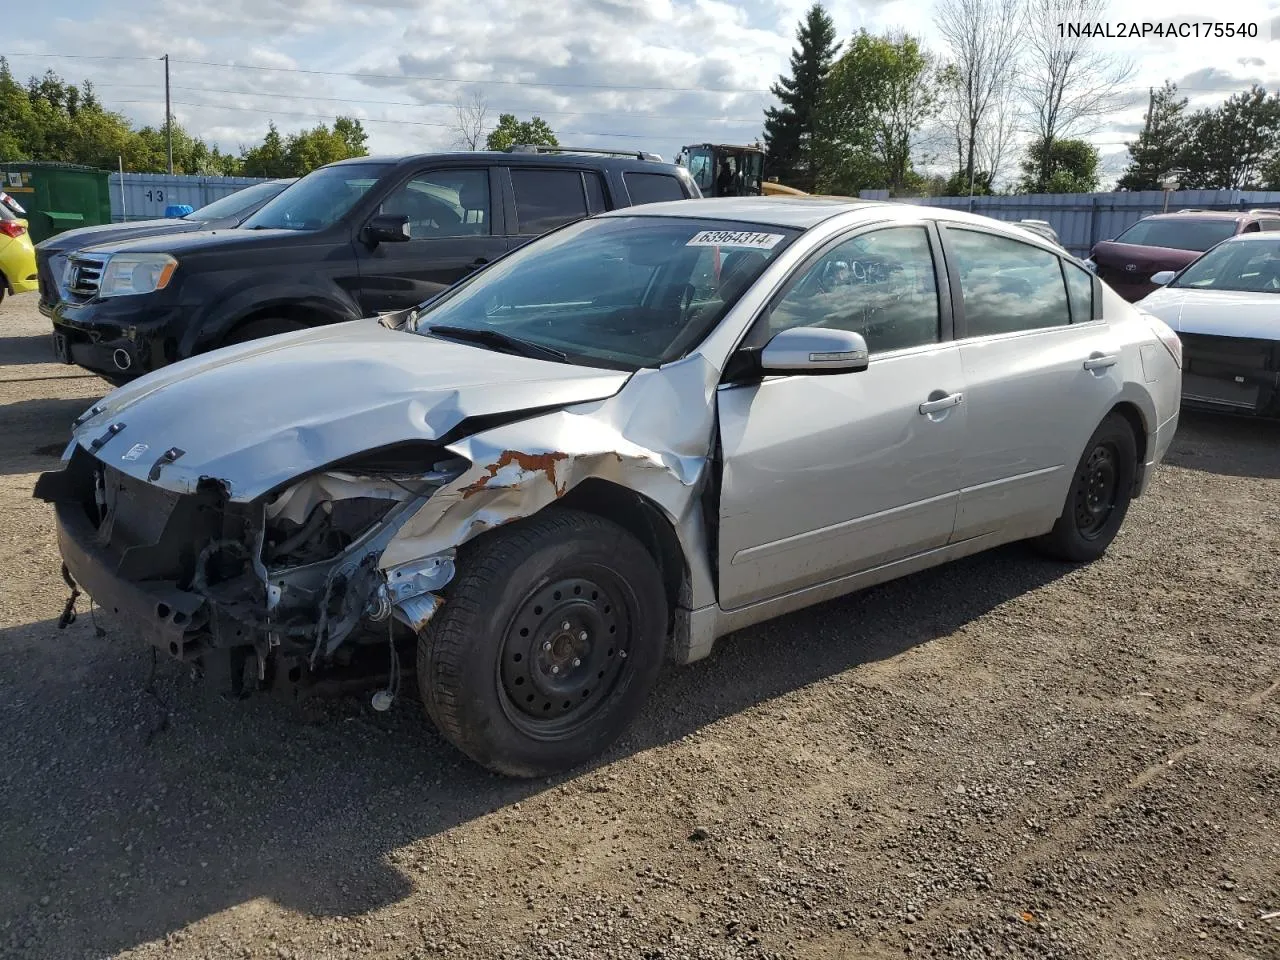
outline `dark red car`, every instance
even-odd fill
[[[1129,302],[1136,302],[1158,287],[1149,281],[1153,274],[1166,270],[1181,270],[1204,252],[1236,234],[1264,231],[1280,231],[1280,210],[1220,211],[1184,210],[1173,213],[1152,215],[1139,220],[1114,239],[1095,243],[1087,262],[1098,276]]]

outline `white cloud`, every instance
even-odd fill
[[[492,113],[540,114],[572,145],[655,150],[670,158],[681,145],[705,140],[750,141],[761,134],[764,107],[774,102],[766,90],[786,66],[808,0],[569,0],[557,4],[510,0],[477,0],[445,10],[418,0],[193,0],[180,6],[157,0],[115,0],[107,14],[88,6],[81,19],[33,20],[10,46],[18,53],[57,51],[92,56],[172,57],[175,115],[192,131],[231,149],[259,140],[272,118],[282,130],[298,129],[343,112],[363,118],[375,152],[426,151],[451,147],[454,98],[481,91]],[[1147,87],[1178,79],[1195,107],[1214,102],[1254,81],[1275,87],[1280,79],[1280,41],[1150,39],[1136,41],[1098,40],[1135,64],[1132,100],[1093,135],[1111,168],[1141,119]],[[22,74],[52,68],[70,79],[93,78],[103,99],[145,124],[163,121],[163,74],[159,63],[122,60],[66,60],[19,57],[13,67]],[[842,39],[859,29],[907,29],[938,45],[928,8],[912,0],[835,0],[828,5]],[[1236,0],[1232,19],[1260,22],[1269,39],[1267,0]],[[1109,20],[1151,20],[1150,0],[1115,0]],[[1206,14],[1185,0],[1175,0],[1160,11],[1165,18],[1199,20]],[[230,69],[190,61],[240,64]],[[339,73],[379,74],[360,79]]]

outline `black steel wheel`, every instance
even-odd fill
[[[667,603],[660,570],[643,546],[626,531],[600,516],[552,508],[465,545],[441,610],[420,635],[417,674],[426,711],[447,739],[482,765],[509,776],[543,776],[569,769],[595,757],[619,736],[643,705],[661,667],[667,632]]]
[[[589,722],[621,678],[627,662],[632,625],[623,588],[614,582],[611,570],[597,570],[589,576],[578,576],[554,581],[533,591],[519,608],[505,634],[499,666],[499,678],[509,719],[531,736],[542,739],[560,739],[573,736],[582,725]]]
[[[1119,494],[1119,454],[1113,443],[1105,442],[1095,445],[1079,468],[1073,485],[1075,522],[1080,536],[1087,540],[1095,539],[1107,528],[1107,523],[1116,507]]]
[[[1137,446],[1133,429],[1123,415],[1111,414],[1099,426],[1087,443],[1075,470],[1062,513],[1051,532],[1037,541],[1038,547],[1053,557],[1074,562],[1090,562],[1102,556],[1120,529],[1132,497],[1138,462]]]

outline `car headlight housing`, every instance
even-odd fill
[[[147,294],[166,288],[178,266],[178,261],[168,254],[138,254],[134,255],[114,255],[110,257],[103,271],[98,294],[101,298]]]

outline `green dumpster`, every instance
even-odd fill
[[[25,209],[32,241],[38,242],[63,231],[79,227],[111,223],[111,211],[108,171],[71,164],[39,162],[0,162],[0,189],[12,195]]]

